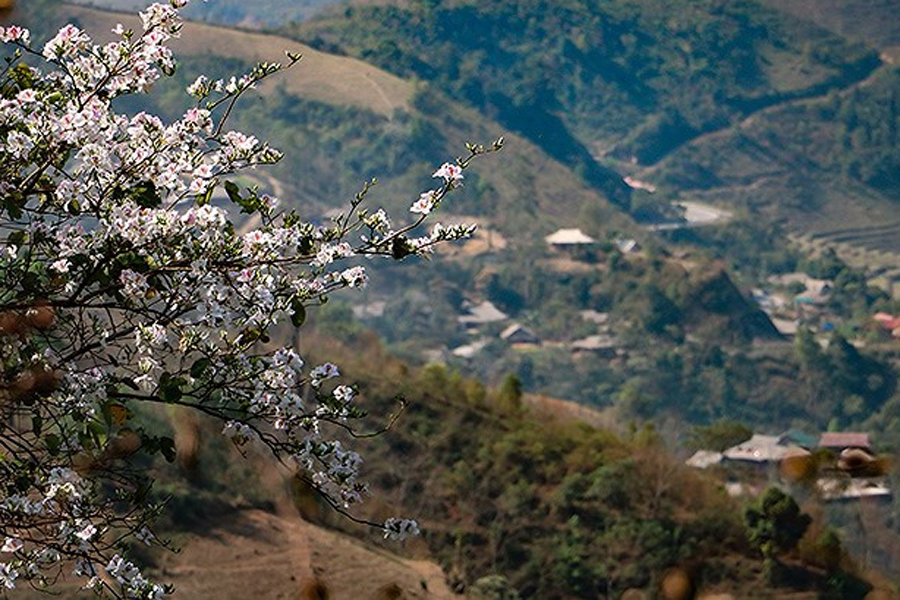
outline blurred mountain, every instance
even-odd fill
[[[811,21],[844,37],[864,43],[875,48],[882,48],[900,45],[900,2],[896,0],[760,0],[763,4]]]
[[[251,2],[239,0],[214,0],[207,2],[195,0],[184,11],[185,16],[191,19],[247,29],[270,29],[305,20],[313,16],[323,8],[341,2],[341,0],[258,0]],[[110,10],[133,12],[150,4],[155,0],[71,0],[76,4]]]
[[[653,164],[675,149],[706,132],[721,129],[758,110],[787,100],[825,93],[866,77],[878,63],[876,54],[808,23],[750,2],[692,1],[676,12],[663,0],[606,2],[529,0],[490,3],[463,1],[448,3],[419,0],[388,5],[353,6],[284,30],[315,47],[356,55],[396,74],[430,80],[455,99],[470,103],[574,167],[584,179],[620,201],[625,193],[609,175],[608,164],[626,170],[629,164]]]

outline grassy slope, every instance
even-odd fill
[[[395,110],[407,110],[414,89],[412,84],[359,60],[319,52],[307,46],[285,38],[190,22],[185,27],[181,38],[171,44],[177,56],[212,56],[220,58],[234,58],[251,63],[263,61],[285,62],[285,51],[304,55],[301,64],[295,69],[278,77],[277,81],[269,81],[261,88],[264,93],[270,92],[276,85],[284,88],[288,93],[324,103],[355,106],[388,116]],[[119,22],[139,31],[140,22],[134,13],[114,13],[67,5],[64,10],[67,15],[78,20],[87,31],[107,34]],[[100,40],[105,36],[97,34]]]

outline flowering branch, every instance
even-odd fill
[[[365,287],[368,277],[363,265],[346,263],[368,255],[400,259],[428,254],[436,244],[471,236],[474,226],[433,226],[428,236],[410,237],[461,182],[473,158],[501,149],[502,139],[490,146],[468,145],[468,153],[434,172],[441,185],[420,195],[412,205],[413,221],[395,228],[385,211],[365,208],[370,181],[351,202],[350,211],[326,227],[304,222],[294,212],[278,210],[278,200],[255,189],[243,190],[226,178],[246,168],[278,162],[282,153],[254,137],[227,128],[238,99],[261,80],[295,64],[301,57],[289,54],[287,66],[264,62],[242,77],[218,82],[200,76],[187,90],[198,102],[171,124],[143,111],[131,117],[114,112],[111,102],[121,95],[147,93],[160,75],[171,73],[176,63],[166,43],[181,32],[180,10],[188,1],[176,0],[143,10],[141,34],[117,26],[117,41],[100,46],[74,25],[65,26],[39,50],[32,48],[29,31],[16,26],[0,28],[0,41],[16,48],[0,78],[0,443],[0,590],[25,583],[46,588],[70,570],[88,586],[127,598],[161,598],[170,590],[146,578],[124,554],[127,539],[162,545],[148,527],[162,508],[147,501],[152,482],[128,466],[133,455],[158,453],[173,461],[174,441],[145,432],[134,409],[144,404],[182,405],[218,420],[234,445],[259,444],[284,464],[294,464],[331,507],[356,521],[379,527],[387,537],[398,538],[419,532],[415,521],[393,519],[375,525],[349,512],[367,493],[359,472],[361,458],[334,436],[343,431],[356,438],[379,434],[357,432],[353,424],[365,414],[356,405],[356,388],[338,382],[339,368],[328,363],[310,368],[292,347],[272,348],[270,332],[285,320],[301,327],[307,310],[340,289]],[[234,209],[259,218],[260,226],[243,234],[236,230]],[[213,193],[223,188],[229,207],[214,206]]]

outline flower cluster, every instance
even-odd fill
[[[283,66],[264,63],[242,76],[213,82],[202,75],[186,90],[198,103],[170,124],[145,111],[129,116],[115,112],[113,101],[121,95],[144,93],[176,64],[167,43],[180,32],[179,10],[188,0],[173,0],[141,11],[142,32],[116,27],[116,41],[98,46],[84,30],[68,24],[40,48],[32,48],[30,32],[17,26],[0,27],[0,40],[18,49],[0,78],[0,433],[0,586],[8,590],[24,584],[49,585],[67,565],[88,587],[101,588],[119,597],[162,598],[167,589],[147,579],[120,551],[123,538],[160,544],[150,530],[145,475],[123,468],[134,453],[156,453],[174,459],[174,441],[150,435],[132,421],[139,403],[183,406],[219,420],[224,434],[236,444],[259,444],[280,458],[292,458],[308,479],[335,507],[347,508],[363,499],[367,487],[360,477],[361,457],[337,438],[364,414],[356,405],[356,388],[335,382],[340,370],[330,363],[309,368],[293,347],[273,344],[271,338],[285,321],[300,326],[307,309],[337,290],[364,287],[369,279],[361,260],[375,255],[395,259],[425,254],[437,243],[471,236],[473,226],[434,226],[428,234],[415,236],[425,219],[461,181],[472,158],[499,148],[469,147],[469,156],[443,165],[434,174],[442,186],[423,193],[412,209],[416,219],[397,227],[383,210],[369,212],[363,205],[369,185],[354,199],[347,215],[327,225],[303,222],[290,212],[277,212],[278,201],[253,189],[242,190],[228,178],[242,169],[277,162],[282,154],[254,136],[226,128],[233,103]],[[241,232],[234,222],[237,212],[210,203],[215,190],[223,188],[232,204],[252,216],[256,228]],[[380,527],[392,539],[419,532],[413,521],[390,520]]]

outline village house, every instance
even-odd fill
[[[621,253],[626,255],[635,254],[641,251],[641,245],[636,240],[629,238],[621,238],[614,241],[614,244]]]
[[[888,487],[885,479],[880,478],[855,479],[830,477],[817,480],[817,486],[824,500],[833,502],[840,501],[857,501],[865,499],[890,500],[892,496],[892,490]]]
[[[694,468],[705,469],[721,463],[723,458],[722,453],[714,451],[701,449],[697,451],[689,458],[685,462],[686,465]]]
[[[582,247],[592,245],[598,243],[595,239],[587,235],[577,228],[562,228],[544,238],[547,244],[558,249],[568,249],[572,247]]]
[[[383,316],[387,305],[386,301],[375,301],[365,304],[353,305],[352,310],[355,318],[360,319],[371,318],[375,318]]]
[[[465,359],[473,359],[488,343],[488,339],[479,339],[465,345],[453,349],[450,353],[454,356]]]
[[[770,319],[773,325],[780,335],[784,337],[791,338],[796,336],[799,330],[800,322],[795,319],[786,319],[774,317]]]
[[[540,345],[540,340],[532,331],[518,323],[512,323],[500,333],[500,338],[513,345]]]
[[[771,276],[768,280],[771,284],[784,287],[799,286],[804,289],[796,294],[793,300],[795,305],[799,307],[810,306],[819,306],[827,303],[831,295],[834,281],[814,278],[802,272],[791,273]]]
[[[792,444],[808,450],[814,449],[817,445],[819,440],[819,436],[807,433],[798,429],[791,429],[779,435],[779,442],[782,444]]]
[[[609,326],[609,313],[601,312],[592,309],[580,310],[579,315],[584,321],[596,324],[602,328]]]
[[[852,432],[824,432],[819,439],[818,447],[833,450],[831,451],[840,452],[847,449],[859,449],[871,453],[871,443],[868,433]]]
[[[896,338],[900,338],[900,317],[882,312],[874,314],[873,319],[878,329],[886,332]]]
[[[470,305],[467,309],[467,314],[461,315],[456,320],[463,325],[471,332],[486,324],[504,321],[509,317],[488,300],[476,305]]]
[[[801,456],[810,455],[809,451],[778,436],[757,434],[753,434],[750,439],[728,449],[723,452],[723,460],[742,463],[750,463],[760,465],[777,463],[790,456]]]
[[[592,354],[602,358],[615,358],[619,352],[619,343],[616,339],[606,335],[593,335],[574,341],[569,344],[570,351],[577,355]]]

